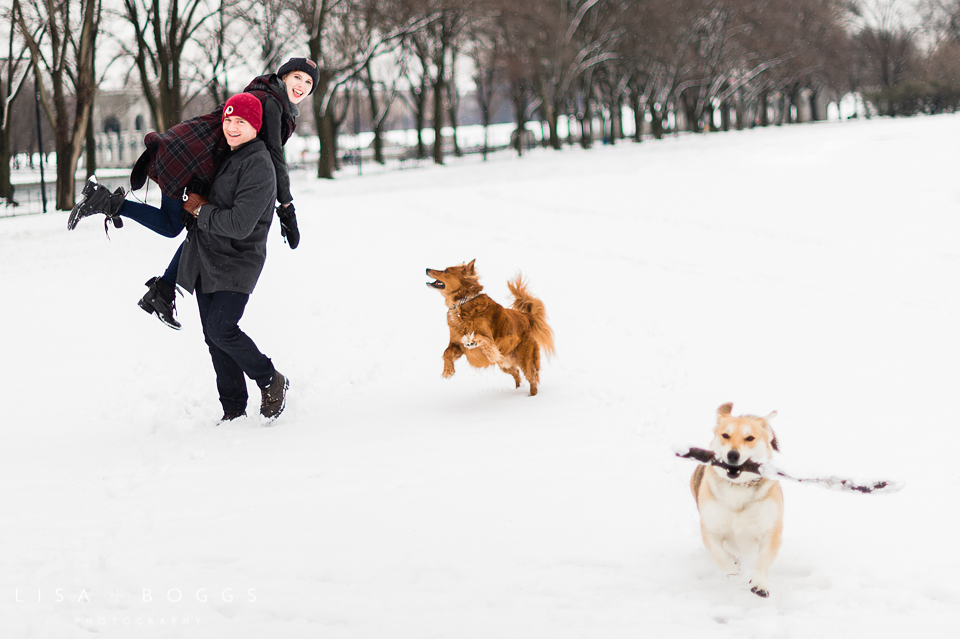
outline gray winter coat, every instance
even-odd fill
[[[276,196],[276,173],[271,157],[262,139],[254,139],[228,155],[221,165],[213,181],[208,197],[209,203],[202,206],[197,219],[197,228],[189,233],[184,245],[176,281],[191,294],[199,281],[203,293],[226,291],[250,294],[256,285],[266,259],[266,242],[273,215]]]

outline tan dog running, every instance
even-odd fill
[[[783,497],[779,482],[735,469],[729,470],[714,466],[700,465],[691,477],[691,488],[701,516],[701,531],[704,544],[717,565],[728,575],[740,574],[742,557],[756,557],[756,567],[750,582],[752,593],[768,598],[770,591],[767,583],[768,573],[781,544],[783,521]],[[738,467],[748,460],[762,463],[771,459],[774,451],[779,451],[775,434],[769,425],[769,420],[776,415],[775,411],[764,417],[731,415],[732,402],[719,407],[712,449],[720,460],[733,467]]]
[[[546,312],[542,302],[530,294],[520,276],[507,284],[515,299],[511,308],[504,308],[482,292],[474,261],[440,270],[426,269],[427,275],[435,280],[426,285],[440,291],[448,309],[449,344],[443,354],[443,378],[454,375],[454,362],[463,355],[472,366],[480,368],[496,365],[513,378],[518,389],[521,384],[520,370],[529,382],[531,397],[538,393],[541,346],[549,355],[553,353],[553,333],[546,321]]]

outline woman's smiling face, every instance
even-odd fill
[[[302,71],[295,70],[282,77],[281,80],[285,83],[288,97],[291,103],[295,105],[301,102],[311,91],[313,87],[313,81],[310,75]]]

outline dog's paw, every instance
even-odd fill
[[[739,559],[731,556],[718,560],[718,564],[720,565],[721,569],[726,576],[730,578],[737,577],[741,574],[741,565]]]
[[[470,333],[469,335],[465,335],[461,338],[461,342],[465,348],[472,349],[477,348],[479,344],[475,341],[476,338],[474,333]]]
[[[445,367],[442,374],[442,377],[446,379],[451,377],[454,375],[455,371],[452,367]]]
[[[758,584],[751,587],[751,592],[763,598],[768,598],[770,595],[769,589],[764,585]]]

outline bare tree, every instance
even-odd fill
[[[502,13],[497,20],[503,45],[505,75],[511,101],[514,108],[516,127],[512,143],[518,155],[522,155],[525,147],[526,125],[534,106],[536,79],[535,80],[536,67],[535,63],[539,28],[536,22],[527,14],[518,12],[512,15]]]
[[[378,79],[375,75],[372,62],[368,62],[364,70],[363,76],[369,98],[369,103],[371,114],[371,125],[374,135],[374,140],[373,144],[375,161],[380,164],[384,164],[383,143],[384,123],[391,107],[400,93],[400,82],[406,72],[405,65],[406,59],[402,57],[392,62]]]
[[[916,28],[910,25],[903,5],[895,0],[860,0],[852,5],[862,27],[853,39],[863,53],[868,76],[875,86],[889,87],[907,78],[917,63]]]
[[[481,121],[484,128],[483,158],[486,159],[489,151],[489,127],[499,105],[497,98],[506,81],[504,70],[505,53],[499,30],[494,19],[489,16],[473,24],[469,29],[469,43],[468,54],[473,64],[473,76],[476,97],[480,111]]]
[[[396,47],[405,35],[422,30],[425,25],[436,19],[435,15],[410,14],[402,11],[402,7],[373,0],[292,0],[294,9],[307,33],[310,58],[318,65],[319,79],[313,95],[313,108],[321,149],[317,177],[332,179],[336,160],[335,142],[336,122],[327,108],[338,90],[363,69],[369,60]]]
[[[12,105],[23,87],[28,74],[27,55],[29,50],[23,40],[17,38],[16,21],[13,15],[14,7],[3,15],[8,18],[10,27],[8,37],[6,63],[2,69],[3,75],[0,79],[0,196],[6,200],[8,206],[17,204],[14,200],[14,188],[11,182],[11,159]]]
[[[960,0],[921,0],[918,6],[926,32],[932,35],[935,46],[945,42],[952,42],[960,44]]]
[[[415,34],[409,34],[404,40],[404,57],[410,61],[405,66],[404,76],[408,87],[408,92],[399,94],[414,114],[414,124],[417,138],[416,151],[417,160],[427,158],[426,147],[423,138],[423,131],[426,125],[430,94],[429,56],[419,37]]]
[[[237,7],[252,34],[259,46],[260,65],[264,71],[278,69],[287,55],[291,53],[301,56],[296,43],[301,40],[305,40],[302,26],[295,11],[293,11],[289,0],[252,0]]]
[[[54,129],[57,158],[56,209],[71,210],[75,202],[75,174],[79,158],[84,146],[96,88],[93,61],[96,35],[99,29],[100,11],[100,0],[65,0],[59,3],[14,0],[13,11],[22,35],[30,50],[33,68],[38,78],[42,106]],[[42,30],[43,37],[37,36],[38,30]]]
[[[133,27],[135,36],[131,45],[121,41],[126,52],[134,61],[146,99],[153,115],[155,128],[161,132],[182,120],[189,81],[185,82],[185,67],[189,62],[185,57],[186,49],[193,41],[202,25],[219,14],[223,3],[212,0],[123,0],[123,16]]]
[[[244,65],[249,58],[249,48],[246,38],[251,31],[250,22],[245,17],[262,5],[255,3],[253,7],[237,0],[218,0],[215,15],[205,22],[197,32],[195,39],[201,54],[201,65],[204,75],[197,78],[197,84],[204,89],[214,104],[224,103],[234,92],[230,89],[227,77],[228,73],[232,68]],[[188,96],[185,101],[185,105],[189,103],[193,96]]]

